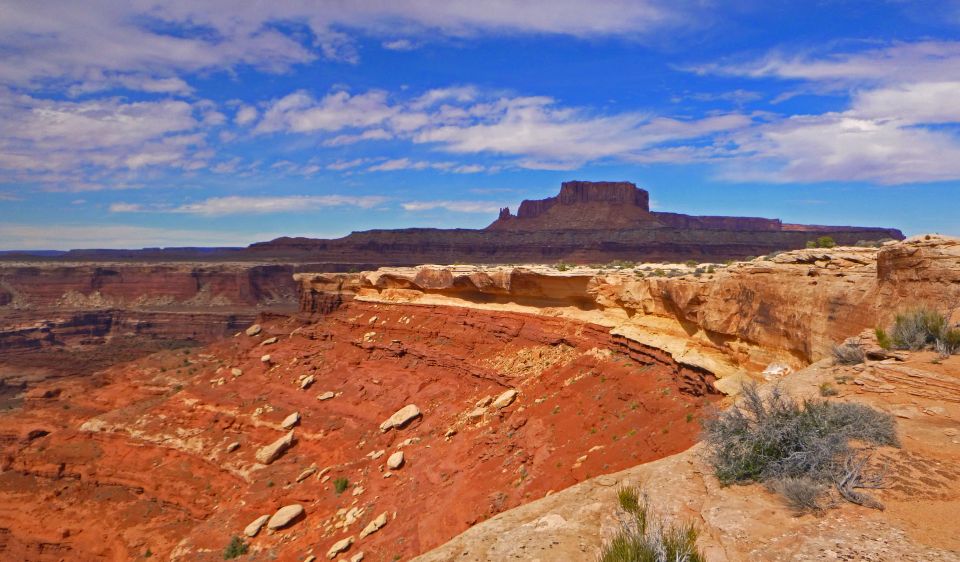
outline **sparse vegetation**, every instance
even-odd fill
[[[819,394],[823,397],[830,397],[838,395],[838,391],[828,382],[824,382],[819,387]]]
[[[706,558],[696,546],[697,530],[692,524],[678,525],[670,525],[658,520],[653,520],[647,500],[635,486],[618,489],[618,499],[620,506],[629,516],[629,520],[615,537],[603,547],[597,562],[703,562]]]
[[[883,349],[888,350],[894,346],[890,337],[884,329],[879,327],[874,330],[877,341],[879,346]]]
[[[553,266],[555,270],[563,272],[566,271],[570,270],[572,266],[571,265],[566,263],[561,260],[561,261],[558,262]]]
[[[833,238],[829,236],[821,236],[815,240],[811,240],[806,243],[806,248],[833,248],[837,246],[837,244]]]
[[[942,315],[934,311],[926,309],[919,309],[906,313],[897,315],[891,333],[893,343],[896,348],[910,350],[919,350],[934,344],[942,335],[946,327],[946,321]]]
[[[349,480],[343,476],[335,478],[333,482],[335,491],[337,495],[341,494],[348,488],[349,484]]]
[[[843,344],[841,345],[834,345],[832,349],[833,360],[835,365],[854,365],[863,363],[865,359],[865,354],[863,348],[857,344]]]
[[[850,501],[875,507],[876,502],[865,494],[853,491],[863,481],[860,473],[851,477],[850,470],[861,471],[865,463],[855,463],[859,453],[848,444],[853,439],[868,445],[898,446],[894,419],[889,415],[862,404],[820,400],[805,400],[800,404],[777,388],[762,397],[755,386],[746,386],[738,403],[706,421],[704,438],[711,450],[711,459],[716,475],[723,484],[762,482],[771,489],[783,493],[785,489],[794,497],[784,496],[791,505],[810,504],[810,498],[804,500],[798,483],[786,479],[806,479],[825,490],[830,483],[834,484],[839,494]]]
[[[248,545],[238,536],[233,536],[230,542],[224,551],[223,558],[226,560],[237,558],[247,553],[249,549]]]

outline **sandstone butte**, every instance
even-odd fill
[[[829,347],[851,336],[871,340],[873,327],[888,324],[896,312],[928,305],[960,325],[960,240],[931,235],[886,243],[880,248],[803,249],[713,268],[652,264],[627,269],[455,266],[387,268],[353,274],[305,273],[296,275],[297,315],[256,314],[230,336],[194,349],[163,350],[75,377],[33,378],[0,394],[0,558],[15,560],[131,560],[149,554],[163,560],[219,560],[232,535],[244,537],[253,555],[291,561],[324,556],[337,544],[355,538],[340,559],[364,552],[364,560],[593,560],[619,523],[615,494],[622,484],[641,483],[660,516],[698,523],[708,560],[864,559],[869,560],[957,560],[960,544],[956,530],[960,491],[960,356],[939,360],[930,351],[847,367],[831,365]],[[816,395],[819,384],[834,384],[841,400],[865,402],[897,415],[903,448],[878,451],[876,462],[888,465],[887,488],[875,491],[886,512],[844,504],[817,516],[794,517],[778,498],[760,485],[720,487],[703,459],[698,422],[745,379],[782,384],[801,396]],[[295,445],[268,465],[257,462],[257,451],[284,436],[279,424],[291,411],[302,414]],[[252,521],[291,505],[303,506],[302,520],[276,531],[243,534]],[[421,412],[399,430],[381,431],[380,424],[411,403]],[[382,455],[402,448],[410,462],[389,472]],[[321,401],[300,387],[306,376],[337,399]],[[260,361],[263,340],[276,337],[269,364]],[[254,337],[242,333],[255,320],[262,328]]]

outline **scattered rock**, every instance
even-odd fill
[[[271,361],[271,355],[267,354],[261,356],[261,362],[266,363],[270,363]]]
[[[260,345],[263,346],[270,345],[274,344],[278,342],[278,337],[274,336],[266,339],[262,341]]]
[[[331,546],[327,553],[327,557],[331,559],[335,558],[338,554],[345,551],[349,549],[352,544],[353,544],[354,540],[353,536],[350,536],[335,543]]]
[[[386,525],[387,521],[387,514],[385,511],[369,523],[359,534],[359,539],[361,540],[377,531]]]
[[[308,388],[315,382],[315,378],[313,375],[309,375],[302,380],[300,384],[300,388],[304,390]]]
[[[418,437],[413,437],[404,440],[397,445],[397,449],[401,449],[408,446],[419,443],[422,440]]]
[[[261,324],[255,324],[247,328],[245,332],[247,336],[251,336],[252,337],[257,335],[261,333],[262,329]]]
[[[235,367],[231,369],[231,372],[232,376],[237,377],[242,376],[243,372],[240,368]]]
[[[388,431],[392,428],[400,428],[421,415],[420,409],[415,404],[408,404],[396,412],[379,426],[382,433]]]
[[[370,453],[369,452],[367,456],[372,460],[375,460],[381,457],[385,454],[385,450],[377,450],[379,451],[374,451]]]
[[[492,396],[486,396],[478,401],[475,405],[476,408],[484,408],[490,405],[493,400]]]
[[[350,558],[350,562],[361,562],[364,558],[364,554],[365,553],[361,552],[354,555],[354,556]]]
[[[294,442],[294,432],[292,429],[290,432],[269,445],[263,447],[258,450],[255,456],[257,461],[263,464],[270,464],[280,457]]]
[[[317,396],[317,400],[323,401],[331,399],[335,397],[335,393],[331,391],[327,391]]]
[[[404,463],[404,454],[402,451],[398,451],[389,456],[386,462],[388,468],[393,469],[399,469]]]
[[[292,504],[281,508],[268,520],[267,527],[272,530],[280,529],[289,525],[304,514],[304,508],[298,504]]]
[[[231,453],[238,449],[240,447],[240,443],[238,442],[233,442],[227,446],[226,451],[227,453]]]
[[[467,420],[471,423],[477,423],[482,420],[486,412],[486,408],[482,407],[478,407],[471,411],[467,415]]]
[[[312,555],[308,555],[304,560],[304,562],[315,562],[316,560],[316,556]]]
[[[270,518],[269,514],[259,517],[245,527],[244,534],[249,537],[255,537]]]
[[[457,434],[457,429],[455,428],[450,428],[444,433],[444,437],[449,438]]]
[[[493,401],[492,406],[497,409],[502,409],[508,406],[513,403],[519,393],[515,389],[511,389],[506,391],[500,395]]]
[[[290,429],[299,424],[301,417],[300,412],[293,412],[286,417],[281,423],[281,427],[284,429]]]
[[[309,467],[301,472],[296,478],[296,482],[301,482],[317,472],[317,467]]]

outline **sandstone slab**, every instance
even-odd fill
[[[381,432],[386,432],[393,428],[398,428],[402,427],[414,419],[421,416],[421,411],[415,404],[408,404],[396,412],[381,424],[380,427]]]
[[[270,514],[259,517],[246,526],[243,532],[246,536],[251,537],[255,537],[260,531],[270,518]]]
[[[281,529],[293,523],[305,513],[303,506],[296,504],[292,504],[280,508],[268,521],[267,527],[272,530]]]
[[[270,464],[279,458],[285,451],[291,447],[294,442],[294,431],[290,430],[287,434],[270,444],[263,447],[258,450],[255,456],[257,461],[263,464]]]

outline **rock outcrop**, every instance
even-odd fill
[[[704,370],[734,382],[744,375],[757,375],[773,362],[799,368],[828,355],[832,346],[861,331],[890,323],[897,311],[924,306],[949,314],[960,305],[960,240],[938,236],[921,236],[875,248],[845,247],[797,250],[730,265],[672,266],[641,264],[625,269],[603,271],[582,266],[563,271],[548,267],[423,266],[415,268],[388,268],[356,274],[349,283],[352,298],[368,302],[429,304],[545,314],[591,322],[611,328],[611,333],[623,339],[625,348],[638,345],[667,351],[679,363]],[[311,274],[297,275],[303,293],[322,290],[326,283],[314,285]]]

